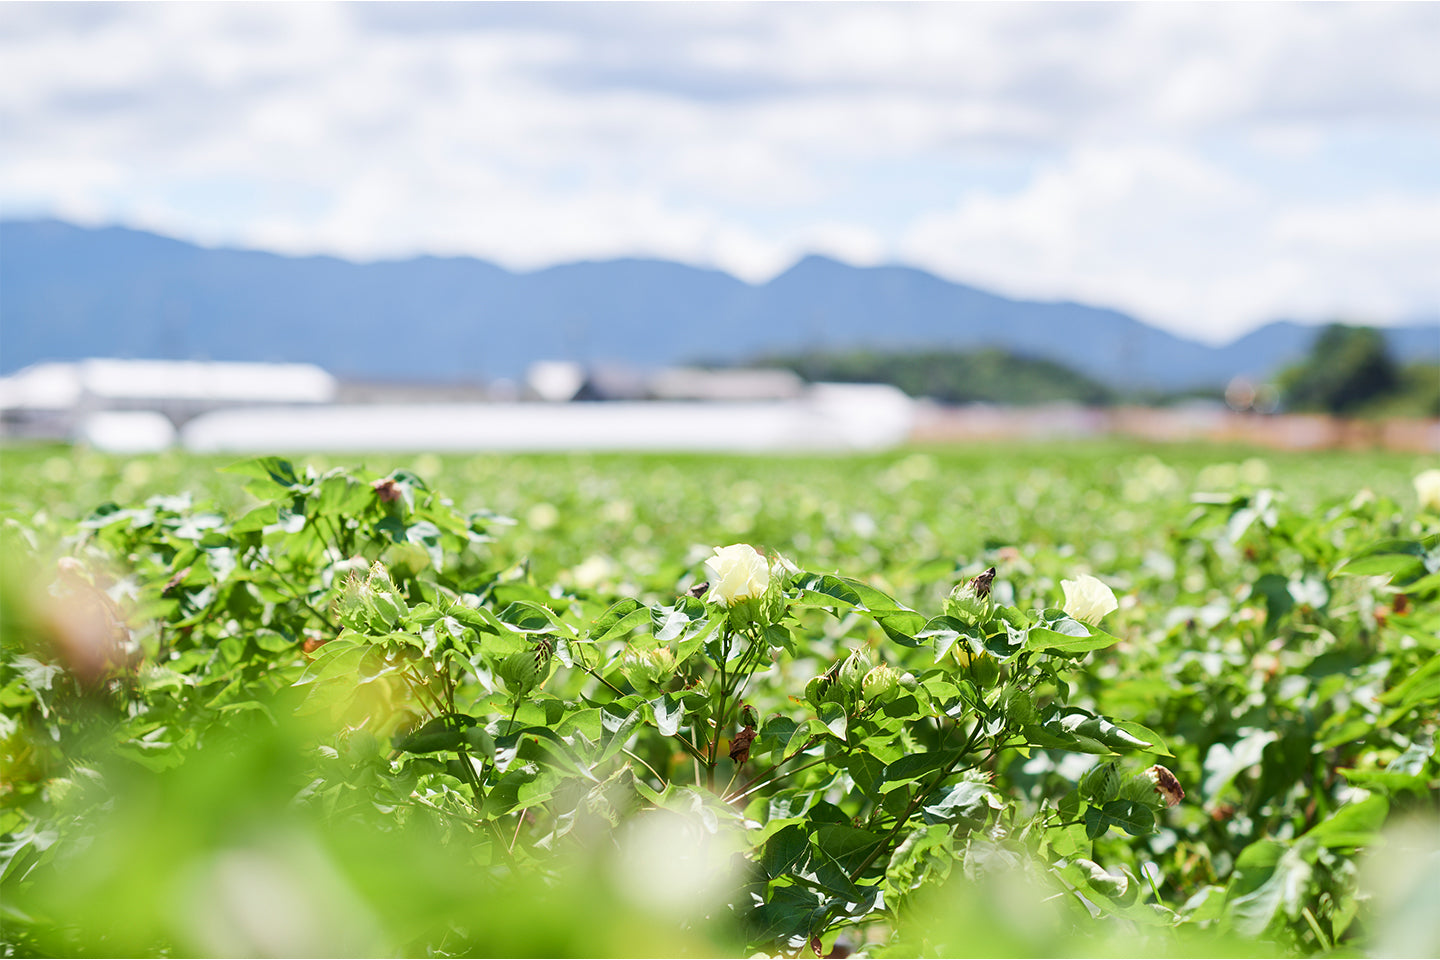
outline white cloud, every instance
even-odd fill
[[[758,281],[814,250],[864,264],[899,258],[1018,295],[1078,298],[1128,308],[1169,326],[1220,337],[1288,310],[1319,316],[1343,310],[1378,317],[1434,310],[1435,235],[1423,223],[1440,199],[1438,179],[1364,182],[1312,166],[1344,131],[1431,138],[1440,108],[1440,73],[1432,68],[1440,11],[1432,5],[1045,5],[973,4],[370,5],[189,4],[84,7],[0,5],[0,209],[118,220],[199,239],[368,258],[421,252],[470,253],[521,268],[587,256],[652,255],[717,265]],[[1245,169],[1216,160],[1218,143],[1298,175],[1283,198]],[[971,182],[978,164],[996,172],[1007,189]],[[906,185],[923,168],[930,200]]]
[[[1375,322],[1440,310],[1440,281],[1432,267],[1440,250],[1440,195],[1382,196],[1344,203],[1280,204],[1251,184],[1179,150],[1145,146],[1079,150],[1012,193],[971,194],[950,210],[917,220],[902,243],[907,259],[950,276],[996,286],[1015,295],[1078,299],[1127,309],[1143,317],[1161,318],[1201,339],[1224,342],[1243,332],[1258,319],[1285,316],[1322,319],[1343,316]]]

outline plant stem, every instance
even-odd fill
[[[849,880],[853,885],[858,879],[891,844],[918,807],[953,771],[956,765],[969,753],[983,726],[983,719],[977,716],[975,725],[966,741],[951,760],[941,770],[925,789],[919,790],[899,817],[891,830],[865,859],[860,866],[850,873]]]
[[[728,691],[727,665],[734,634],[728,622],[724,625],[724,631],[719,661],[719,694],[714,719],[714,732],[709,745],[706,778],[707,789],[714,791],[714,769],[718,762],[718,752],[721,735],[725,725],[726,700]]]
[[[805,746],[744,784],[739,792],[725,798],[727,802],[733,803],[744,798],[761,789],[785,777],[791,776],[806,769],[828,761],[833,758],[822,756],[794,769],[767,779],[762,779],[782,765],[802,753],[814,743],[808,741]]]

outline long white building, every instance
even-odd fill
[[[233,363],[184,361],[89,359],[80,361],[35,364],[0,380],[0,436],[82,441],[117,451],[159,450],[176,442],[178,429],[193,418],[215,411],[240,406],[259,407],[327,404],[335,399],[339,388],[336,379],[318,366],[305,364]]]

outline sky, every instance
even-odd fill
[[[371,260],[426,254],[478,256],[518,270],[583,259],[644,255],[709,266],[761,283],[813,252],[861,265],[904,263],[1008,296],[1109,305],[1191,338],[1221,343],[1277,317],[1386,323],[1440,317],[1440,4],[720,3],[91,4],[0,4],[0,217],[54,216],[85,224],[124,224],[202,243]]]

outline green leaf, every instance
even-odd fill
[[[604,747],[594,763],[598,766],[618,753],[625,745],[633,729],[643,720],[645,705],[643,701],[627,709],[623,700],[601,706],[601,719],[603,727],[608,735],[604,742]]]
[[[287,460],[273,456],[243,460],[222,468],[219,472],[234,474],[268,482],[283,490],[287,490],[298,485],[301,481],[295,473],[293,465]]]
[[[539,633],[555,631],[565,636],[572,636],[575,632],[547,608],[540,604],[525,600],[515,600],[508,604],[499,614],[500,621],[509,625],[514,629],[526,633]]]
[[[963,781],[944,789],[937,799],[921,808],[926,823],[954,823],[964,820],[980,823],[986,819],[995,790],[987,784],[971,781]]]
[[[1279,912],[1283,912],[1292,918],[1298,915],[1308,888],[1312,867],[1300,849],[1269,840],[1261,840],[1245,848],[1237,859],[1227,893],[1226,911],[1238,933],[1254,937],[1264,933]]]
[[[939,663],[952,646],[964,635],[972,634],[972,628],[953,617],[941,616],[929,620],[924,628],[914,635],[917,640],[934,642],[935,650],[935,662]]]
[[[589,630],[587,639],[596,643],[622,638],[637,626],[649,619],[651,610],[634,598],[628,598],[613,604],[593,622]]]
[[[1092,805],[1087,808],[1085,815],[1086,834],[1091,839],[1099,838],[1113,826],[1133,836],[1146,836],[1155,831],[1154,810],[1148,805],[1127,800],[1111,800],[1098,807]]]
[[[1144,743],[1149,745],[1144,750],[1149,753],[1161,756],[1174,757],[1163,739],[1153,730],[1137,722],[1126,720],[1115,720],[1111,722],[1122,732],[1132,738],[1132,742],[1136,744]]]
[[[1384,793],[1392,796],[1402,792],[1410,792],[1423,797],[1429,790],[1429,780],[1426,776],[1388,770],[1367,770],[1341,769],[1340,772],[1350,784],[1374,792]]]
[[[877,621],[890,639],[904,646],[917,647],[922,645],[922,641],[917,638],[916,634],[924,630],[928,621],[923,615],[916,612],[903,610],[877,617]]]
[[[1267,612],[1266,617],[1266,629],[1273,637],[1282,619],[1295,607],[1295,600],[1290,590],[1290,583],[1287,577],[1274,573],[1268,573],[1258,578],[1252,586],[1252,595],[1259,595],[1265,598]]]
[[[944,766],[948,761],[948,757],[939,752],[925,752],[903,756],[887,765],[884,774],[884,782],[889,783],[903,783],[922,778]]]
[[[650,701],[657,728],[662,735],[668,737],[675,736],[683,722],[685,713],[683,704],[669,693]]]
[[[844,824],[823,824],[816,829],[814,838],[816,850],[826,856],[832,858],[847,871],[855,869],[885,840],[884,836]]]
[[[809,835],[801,825],[791,825],[784,828],[766,840],[760,863],[768,878],[775,879],[790,871],[807,854],[809,847]]]
[[[1427,551],[1424,544],[1416,541],[1392,539],[1375,543],[1358,552],[1343,563],[1337,570],[1336,574],[1365,576],[1388,575],[1396,585],[1403,586],[1418,579],[1427,573],[1426,565]]]
[[[1374,795],[1361,801],[1347,804],[1306,833],[1305,837],[1326,848],[1341,848],[1371,846],[1380,841],[1380,831],[1389,812],[1389,802],[1384,796]]]
[[[1092,896],[1096,895],[1116,906],[1127,906],[1137,900],[1139,885],[1123,872],[1110,873],[1098,864],[1088,859],[1075,858],[1066,869],[1067,879],[1079,886],[1084,883]]]
[[[1402,682],[1378,697],[1379,701],[1397,710],[1405,710],[1417,705],[1440,705],[1440,657],[1431,657],[1420,669],[1410,675]]]
[[[231,525],[230,532],[235,535],[260,531],[278,522],[278,508],[276,504],[268,503],[254,508],[243,515]]]
[[[322,646],[313,661],[294,685],[299,686],[317,683],[338,676],[351,674],[357,670],[361,661],[369,650],[368,646],[342,637],[331,641]]]
[[[1056,653],[1064,655],[1075,655],[1106,648],[1118,642],[1117,638],[1096,628],[1089,628],[1075,620],[1060,620],[1054,630],[1038,626],[1030,628],[1026,634],[1025,649],[1037,652]]]
[[[851,753],[845,762],[845,767],[852,779],[865,796],[873,800],[878,794],[878,787],[885,781],[884,776],[886,765],[872,755],[862,750],[858,750]]]
[[[409,734],[395,739],[395,748],[406,752],[420,754],[451,750],[455,750],[468,745],[465,728],[448,716],[442,716],[431,720]]]

